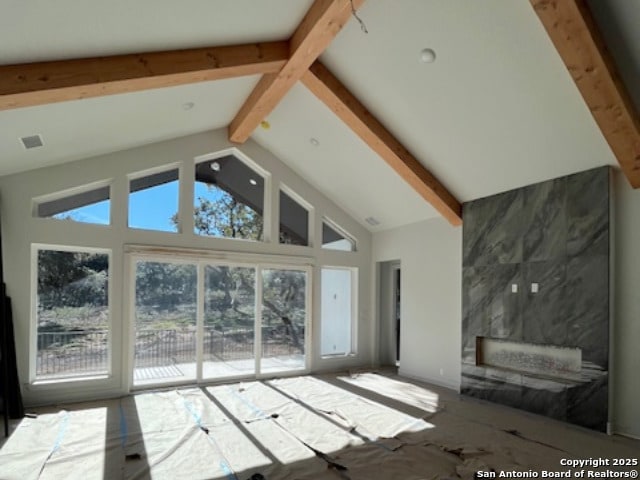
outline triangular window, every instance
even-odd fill
[[[110,225],[110,187],[107,185],[75,193],[56,195],[56,199],[36,201],[36,216],[42,218],[52,218],[60,220],[69,220],[77,222]]]
[[[322,227],[322,248],[331,250],[350,251],[352,252],[356,250],[356,244],[355,240],[345,233],[344,233],[342,229],[328,220],[324,220]]]

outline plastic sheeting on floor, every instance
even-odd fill
[[[366,373],[357,377],[311,376],[142,393],[120,399],[72,405],[62,409],[38,409],[36,418],[24,418],[0,451],[0,480],[60,479],[219,479],[224,480],[275,479],[426,479],[473,478],[476,471],[559,469],[560,458],[589,456],[593,451],[604,457],[607,450],[631,458],[634,444],[613,443],[610,438],[571,428],[561,424],[511,410],[475,402],[461,401],[449,392],[438,392],[395,378]]]

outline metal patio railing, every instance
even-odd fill
[[[39,332],[36,370],[37,376],[52,376],[100,373],[108,371],[108,330],[75,330],[62,332]],[[196,352],[196,327],[165,329],[141,329],[136,332],[135,359],[135,367],[156,367],[195,362]],[[223,329],[205,326],[203,338],[203,352],[205,361],[220,361],[224,362],[254,358],[254,328]],[[262,331],[262,356],[267,357],[304,353],[301,347],[295,347],[289,326],[263,326]],[[296,332],[297,338],[304,339],[304,328],[297,327]]]

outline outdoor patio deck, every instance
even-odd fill
[[[191,380],[196,381],[196,362],[178,363],[172,365],[134,368],[134,387],[142,386],[185,382]],[[213,380],[232,377],[251,376],[255,374],[255,359],[243,359],[242,360],[218,361],[219,362],[207,361],[203,362],[203,380]],[[301,370],[305,368],[304,354],[292,354],[263,358],[261,362],[261,373],[272,373]]]

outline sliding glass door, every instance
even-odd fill
[[[218,265],[204,265],[204,313],[203,344],[203,379],[210,379],[252,375],[256,372],[255,351],[255,335],[257,319],[255,286],[256,282],[256,269],[252,267],[234,267]]]
[[[133,328],[135,341],[133,347],[133,387],[140,387],[258,376],[268,374],[305,370],[307,366],[307,338],[310,288],[308,267],[224,263],[204,259],[188,260],[138,257],[132,256],[134,267],[133,310]]]
[[[262,303],[261,356],[260,372],[265,373],[271,373],[305,369],[305,359],[307,304],[307,273],[303,270],[264,268],[262,272]]]
[[[197,266],[193,264],[188,264],[141,260],[136,262],[135,274],[134,365],[133,377],[135,386],[196,381]]]

